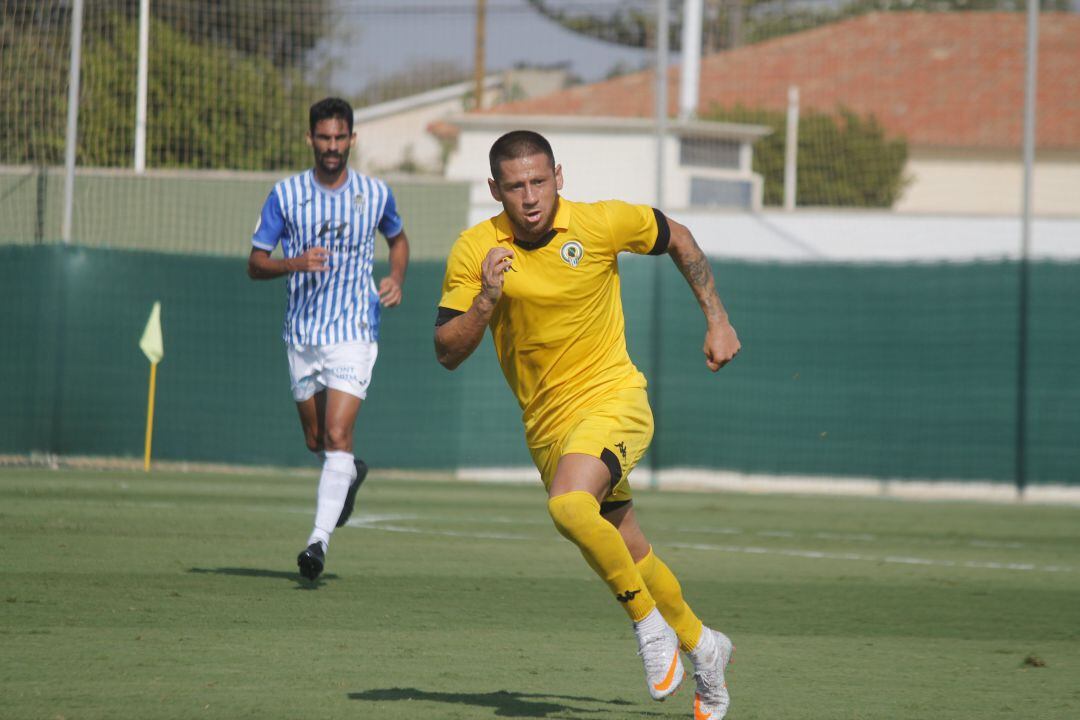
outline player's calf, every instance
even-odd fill
[[[360,486],[363,482],[368,472],[368,467],[364,461],[355,457],[354,464],[356,472],[356,476],[350,484],[341,513],[336,523],[336,527],[340,527],[344,526],[350,517],[354,509],[357,492]]]

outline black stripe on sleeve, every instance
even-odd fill
[[[653,210],[657,226],[657,239],[653,247],[648,254],[651,255],[658,255],[663,254],[667,251],[670,240],[670,228],[666,217],[662,212],[655,208]]]
[[[437,316],[435,323],[435,327],[440,327],[455,317],[456,317],[465,313],[459,310],[448,308],[443,306],[439,306]]]

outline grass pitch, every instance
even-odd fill
[[[7,719],[146,718],[545,718],[549,719],[692,718],[693,679],[663,704],[649,700],[626,617],[576,551],[551,528],[540,488],[372,478],[362,488],[352,523],[335,534],[323,577],[314,586],[298,577],[294,563],[311,527],[316,477],[88,472],[0,470],[0,717]],[[1080,707],[1080,508],[638,492],[638,516],[660,555],[675,570],[697,614],[729,634],[739,648],[729,674],[733,719],[1077,718]]]

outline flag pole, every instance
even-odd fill
[[[157,362],[152,362],[150,368],[147,417],[145,440],[144,467],[144,471],[149,471],[150,467],[152,439],[154,410],[156,383],[156,376]]]
[[[164,356],[163,340],[161,326],[161,309],[160,302],[156,301],[152,307],[149,319],[139,343],[139,346],[151,364],[150,371],[144,457],[144,471],[149,471],[150,467],[153,423],[156,387],[156,368]]]

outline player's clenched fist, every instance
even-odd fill
[[[733,327],[728,322],[715,325],[710,325],[707,331],[703,350],[706,357],[706,365],[711,371],[716,372],[732,360],[738,353],[741,348],[741,344]]]
[[[492,304],[497,303],[502,294],[504,279],[504,273],[509,270],[514,256],[514,251],[506,247],[495,247],[490,250],[482,263],[481,272],[482,293]]]
[[[294,258],[290,258],[290,270],[297,272],[321,272],[329,269],[328,258],[329,260],[329,249],[322,247],[311,247],[302,254]]]

